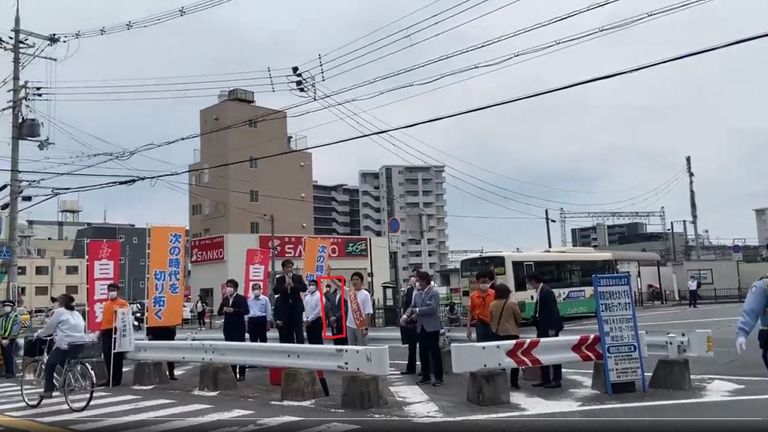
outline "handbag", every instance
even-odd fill
[[[505,308],[507,303],[509,299],[507,298],[503,304],[497,320],[496,326],[496,330],[494,333],[498,336],[499,336],[498,332],[501,319],[504,313]]]

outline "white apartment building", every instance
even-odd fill
[[[406,280],[412,268],[419,267],[435,275],[435,271],[449,267],[449,255],[443,166],[417,165],[410,166],[389,165],[381,167],[378,171],[361,171],[359,184],[360,204],[361,235],[370,237],[387,236],[387,222],[390,217],[398,217],[401,222],[400,236],[401,238],[397,264],[402,281]]]
[[[767,207],[754,210],[756,218],[757,236],[758,236],[759,246],[764,247],[768,246],[768,207]]]
[[[77,303],[85,303],[86,297],[86,285],[85,260],[77,258],[18,258],[18,294],[23,305],[28,308],[46,307],[51,305],[50,298],[66,293],[74,296]]]

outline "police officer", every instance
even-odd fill
[[[10,300],[6,300],[2,302],[3,312],[2,317],[0,317],[0,350],[2,353],[5,369],[5,378],[10,379],[15,377],[15,357],[16,341],[21,331],[21,322],[20,317],[16,311],[16,305],[14,301]]]
[[[768,366],[768,275],[764,275],[753,284],[745,300],[737,328],[737,334],[736,347],[739,355],[746,350],[746,339],[753,329],[759,320],[761,325],[758,335],[759,344],[762,351],[762,359],[767,369]]]

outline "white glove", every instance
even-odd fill
[[[743,336],[738,336],[736,342],[736,349],[738,354],[741,356],[742,352],[746,351],[746,338]]]

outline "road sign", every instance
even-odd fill
[[[400,232],[401,224],[399,219],[395,217],[391,217],[388,221],[388,232],[391,234],[396,234]]]
[[[629,273],[601,275],[593,275],[593,283],[598,319],[598,325],[604,361],[607,394],[612,394],[612,382],[630,382],[641,381],[644,393],[647,389],[644,374],[634,302],[634,298]]]
[[[3,245],[0,249],[0,260],[6,260],[11,259],[12,255],[11,248],[7,245]]]
[[[732,260],[735,261],[743,261],[743,251],[742,246],[738,244],[734,244],[731,248],[732,256]]]
[[[400,250],[401,246],[401,235],[399,234],[390,234],[388,235],[389,245],[389,249],[394,252]]]

